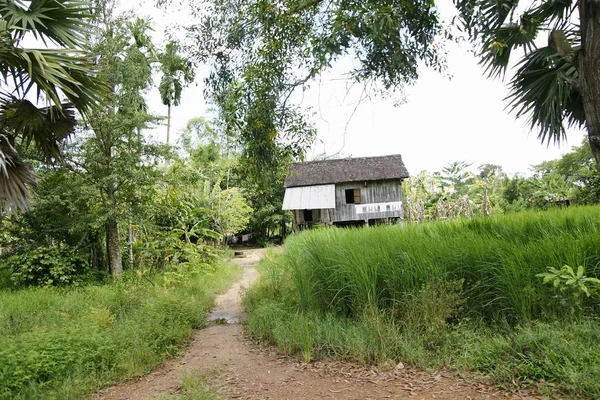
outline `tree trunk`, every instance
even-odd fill
[[[133,246],[135,238],[134,235],[133,223],[132,212],[130,208],[129,222],[128,225],[128,248],[129,264],[129,268],[133,269],[137,268],[136,267],[134,260],[134,255]]]
[[[109,256],[110,270],[112,275],[116,277],[120,276],[123,272],[121,251],[120,247],[118,223],[115,217],[110,216],[107,221],[107,247],[109,252]]]
[[[582,96],[589,142],[596,161],[597,168],[600,172],[600,4],[590,0],[579,0],[580,23],[582,28],[583,47],[578,59],[578,67],[580,92]]]
[[[101,247],[101,241],[99,240],[98,233],[94,231],[90,232],[91,252],[91,265],[93,269],[100,271],[105,269],[107,265],[104,265],[102,252]]]
[[[116,217],[110,213],[108,218],[106,227],[107,241],[107,252],[111,274],[116,277],[122,275],[123,271],[118,224]],[[107,193],[109,210],[114,211],[116,207],[116,182],[112,181],[108,185]]]
[[[167,126],[167,134],[166,143],[168,146],[170,137],[171,119],[171,106],[169,103],[168,107]]]

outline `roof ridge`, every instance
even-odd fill
[[[389,155],[376,156],[354,157],[350,156],[350,157],[334,159],[303,161],[295,162],[291,164],[300,164],[321,163],[328,162],[345,161],[354,160],[373,159],[389,157],[401,157],[401,154],[387,154]]]

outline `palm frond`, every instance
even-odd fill
[[[173,99],[174,94],[173,85],[175,78],[169,75],[163,75],[159,84],[159,92],[161,99],[163,105],[172,105]]]
[[[99,108],[109,92],[108,88],[100,79],[94,65],[94,61],[84,49],[90,29],[89,0],[0,0],[0,76],[12,92],[0,93],[0,212],[26,207],[28,198],[27,185],[32,184],[34,178],[31,170],[19,157],[13,146],[15,142],[25,147],[33,146],[50,162],[55,161],[60,157],[59,142],[73,131],[75,124],[75,108],[87,119]],[[46,44],[46,49],[29,49],[22,46],[27,34]],[[39,108],[33,103],[37,101],[48,106]],[[36,95],[36,99],[31,101],[24,98],[32,98],[31,91]]]
[[[29,205],[29,194],[28,185],[34,185],[34,175],[30,167],[20,160],[16,151],[6,135],[0,133],[0,215],[13,212],[19,209],[26,210]]]
[[[192,82],[195,76],[192,63],[187,60],[179,54],[179,45],[175,42],[169,42],[166,46],[164,52],[160,55],[161,69],[163,75],[160,82],[159,87],[162,103],[165,105],[179,105],[184,84],[188,84]]]
[[[519,117],[527,115],[532,129],[538,127],[538,138],[545,143],[560,142],[565,136],[565,127],[574,125],[581,126],[585,123],[585,117],[582,99],[576,85],[578,78],[577,69],[570,62],[559,55],[556,50],[551,47],[543,47],[525,55],[520,63],[511,84],[511,93],[507,98],[510,102],[508,107]]]
[[[480,55],[481,63],[490,77],[497,77],[504,74],[507,69],[512,50],[521,47],[527,52],[534,51],[536,47],[534,41],[539,34],[548,29],[564,29],[565,24],[570,24],[570,18],[577,5],[571,0],[546,0],[535,3],[525,11],[519,14],[519,0],[497,0],[493,1],[481,0],[453,0],[459,12],[459,27],[468,33],[472,40],[481,43]]]
[[[38,101],[43,96],[59,108],[62,103],[61,96],[65,97],[85,116],[89,116],[92,110],[100,105],[109,91],[94,73],[89,59],[84,53],[57,49],[47,50],[14,48],[12,49],[0,48],[0,73],[5,80],[12,80],[17,93],[21,96],[26,96],[33,87],[37,92]]]
[[[16,0],[0,0],[0,16],[10,26],[19,27],[13,31],[15,38],[19,40],[28,32],[46,44],[49,40],[62,47],[77,48],[79,44],[84,43],[91,26],[87,21],[92,16],[89,12],[89,1],[83,0],[32,0],[27,2]]]
[[[60,111],[54,106],[39,108],[29,101],[8,96],[0,99],[0,129],[5,132],[10,132],[14,136],[19,136],[24,147],[32,145],[44,156],[47,161],[54,161],[60,158],[59,142],[73,132],[76,124],[75,112],[72,105],[62,105]]]

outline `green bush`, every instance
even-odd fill
[[[12,280],[16,286],[62,286],[84,281],[90,278],[90,274],[87,270],[87,262],[86,257],[72,250],[66,249],[61,249],[54,247],[41,246],[30,250],[26,253],[16,254],[9,257],[2,263],[4,267],[12,271]]]

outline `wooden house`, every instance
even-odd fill
[[[371,224],[380,221],[396,221],[403,218],[402,195],[402,180],[410,176],[399,154],[377,157],[355,158],[296,163],[291,164],[289,173],[284,183],[285,193],[283,209],[292,211],[294,218],[294,231],[316,223],[322,223],[332,225],[354,225]]]

